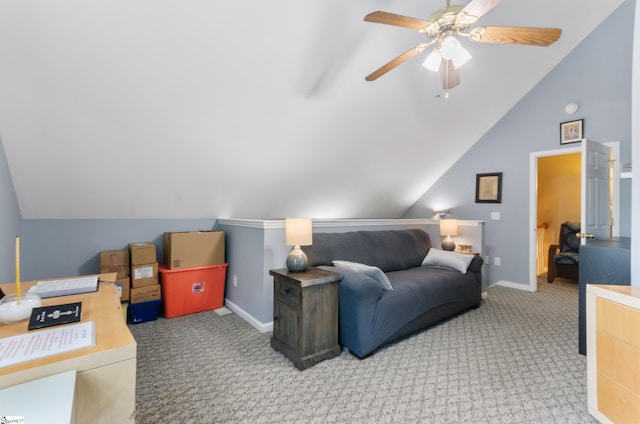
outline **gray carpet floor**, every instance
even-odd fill
[[[576,283],[556,282],[554,284],[540,283],[537,293],[495,286],[488,289],[488,297],[479,307],[380,350],[366,360],[358,360],[345,351],[339,356],[301,372],[269,345],[270,334],[261,334],[235,314],[220,316],[213,311],[129,325],[138,345],[137,394],[137,423],[510,423],[597,423],[587,412],[586,358],[578,354],[578,287]]]

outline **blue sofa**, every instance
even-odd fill
[[[423,261],[432,247],[429,235],[421,229],[404,230],[360,231],[337,233],[314,233],[313,245],[303,247],[309,262],[309,266],[317,266],[342,274],[343,278],[339,285],[339,343],[349,349],[350,353],[361,359],[370,355],[378,348],[466,310],[480,306],[482,289],[481,274],[482,258],[477,255],[470,256],[468,269],[461,271],[442,266],[423,266]],[[342,267],[335,267],[333,261],[347,261],[379,268],[391,284],[392,290],[383,288],[376,275]],[[446,255],[436,249],[432,254]],[[445,254],[456,255],[453,251]]]

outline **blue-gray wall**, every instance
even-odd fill
[[[491,265],[491,283],[501,281],[529,285],[529,161],[531,152],[560,149],[559,138],[559,126],[561,122],[584,118],[585,137],[599,142],[620,141],[621,161],[631,161],[631,71],[635,2],[630,0],[623,4],[489,131],[435,184],[405,213],[404,218],[433,217],[432,208],[451,208],[452,218],[486,220],[485,245],[489,255],[501,258],[501,266]],[[502,204],[475,204],[476,173],[503,172]],[[621,236],[630,236],[631,228],[631,180],[621,180]],[[581,109],[574,115],[565,115],[564,106],[572,102],[578,103]],[[489,216],[493,210],[501,213],[500,221],[492,221]]]
[[[588,137],[600,141],[620,140],[622,160],[631,160],[630,130],[631,64],[631,49],[635,1],[628,0],[517,105],[493,128],[416,203],[403,217],[432,218],[431,208],[435,206],[451,207],[455,216],[462,219],[486,220],[486,248],[495,250],[489,254],[503,257],[502,266],[491,270],[491,279],[526,283],[528,278],[528,152],[559,148],[559,122],[581,117],[585,117],[585,132]],[[98,271],[98,251],[124,247],[131,241],[155,241],[161,255],[160,235],[165,231],[212,229],[216,219],[179,221],[167,220],[22,220],[0,139],[0,282],[14,281],[14,236],[20,233],[22,237],[22,279],[54,278]],[[503,203],[499,205],[478,205],[474,203],[475,173],[504,171]],[[630,235],[630,182],[625,180],[622,189],[623,206],[622,225],[623,235]],[[564,104],[577,101],[582,107],[577,114],[570,117],[563,113]],[[495,210],[502,212],[502,221],[491,221],[488,214]]]
[[[153,242],[156,246],[158,261],[162,262],[163,252],[163,232],[210,230],[214,228],[215,220],[117,220],[97,219],[75,220],[60,219],[48,220],[22,220],[21,252],[23,281],[91,274],[99,272],[99,251],[126,248],[129,243],[142,242]]]
[[[20,235],[21,217],[13,185],[7,163],[1,138],[0,140],[0,282],[7,282],[15,280],[15,237]]]

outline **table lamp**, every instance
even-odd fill
[[[441,245],[443,250],[452,251],[455,249],[455,243],[451,237],[452,236],[458,236],[458,219],[440,219],[440,236],[446,236],[444,240]]]
[[[287,218],[285,221],[285,233],[286,245],[293,247],[286,259],[287,268],[293,272],[300,272],[305,270],[307,266],[307,255],[301,250],[300,246],[312,245],[312,220],[305,218]]]

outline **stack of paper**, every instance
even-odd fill
[[[29,289],[29,292],[32,292],[43,298],[93,292],[97,291],[98,287],[98,276],[91,276],[89,277],[84,277],[68,279],[45,281],[40,281]]]

